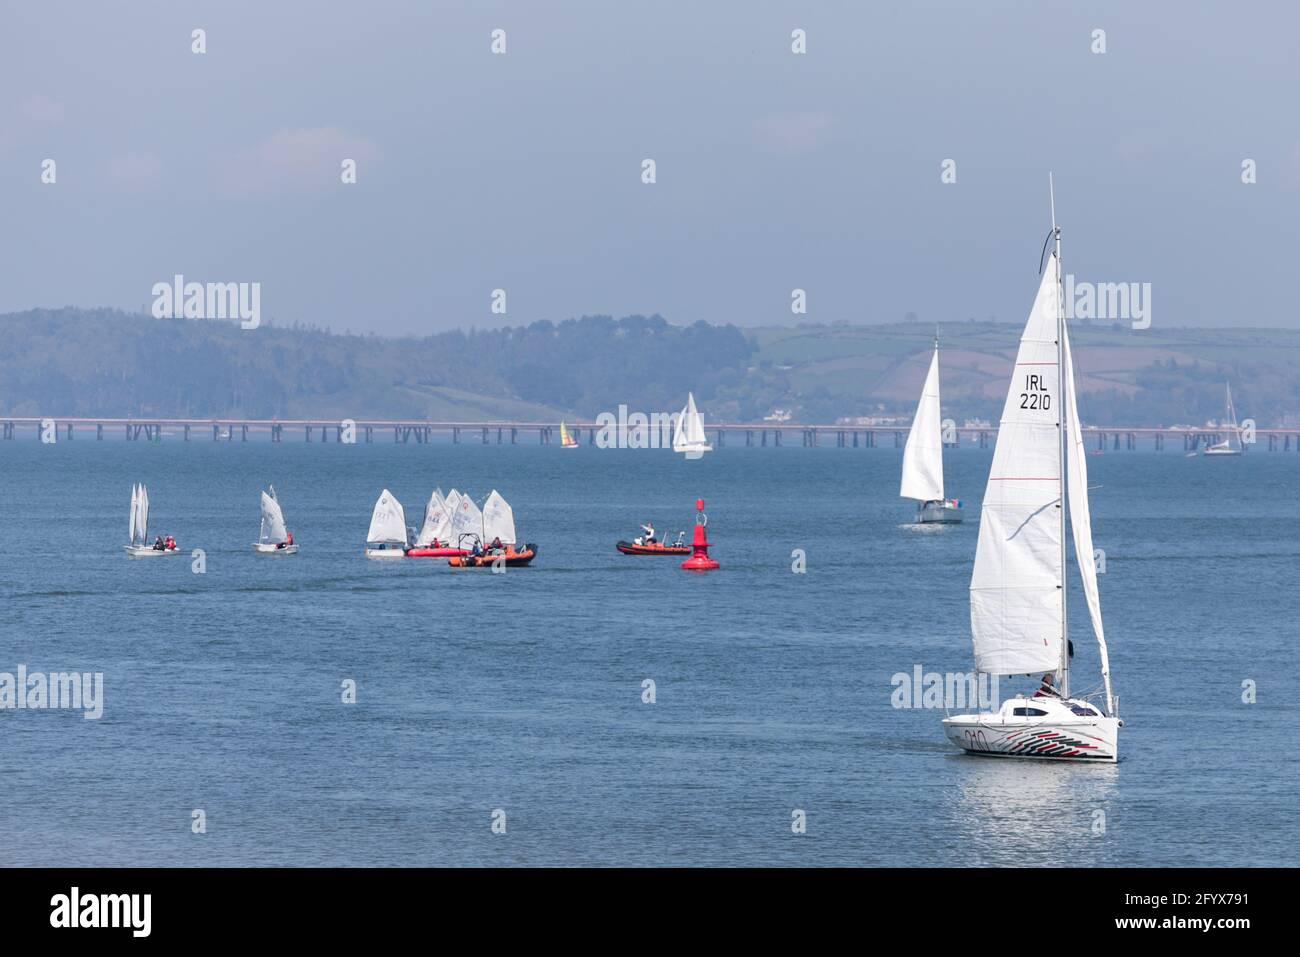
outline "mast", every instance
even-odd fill
[[[1056,257],[1056,285],[1058,393],[1059,397],[1058,422],[1059,496],[1058,504],[1060,525],[1060,598],[1061,606],[1060,619],[1061,625],[1060,693],[1063,699],[1069,697],[1069,651],[1066,579],[1067,563],[1066,526],[1066,427],[1067,419],[1065,377],[1064,332],[1064,312],[1062,307],[1061,268],[1061,236],[1055,213],[1053,176],[1049,171],[1049,192]]]

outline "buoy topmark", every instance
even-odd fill
[[[681,569],[698,571],[719,569],[719,563],[708,556],[709,543],[706,535],[707,517],[704,512],[704,500],[699,498],[696,502],[697,513],[692,542],[693,554],[681,564]]]

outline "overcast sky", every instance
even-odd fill
[[[1284,290],[1295,273],[1300,212],[1299,5],[1288,2],[667,2],[234,2],[0,3],[0,312],[64,304],[142,308],[158,280],[260,281],[263,316],[393,334],[600,314],[661,313],[672,322],[894,321],[913,311],[924,321],[1025,317],[1035,292],[1039,250],[1049,225],[1047,170],[1055,171],[1066,270],[1081,280],[1152,282],[1152,325],[1293,325],[1298,318]],[[808,316],[791,315],[792,289],[807,290]],[[493,288],[507,291],[507,316],[489,311]],[[339,164],[356,159],[358,183],[342,184]],[[792,54],[792,30],[806,30],[807,54]],[[193,29],[206,30],[207,53],[191,53]],[[56,160],[56,184],[40,182],[44,159]],[[1256,161],[1258,183],[1242,184],[1244,159]],[[490,33],[505,30],[506,54],[492,54]],[[645,158],[656,161],[657,183],[641,182]],[[940,182],[944,160],[956,161],[956,183]],[[1092,53],[1094,29],[1105,30],[1105,54]]]

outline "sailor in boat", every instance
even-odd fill
[[[293,536],[291,531],[286,530],[286,540],[277,544],[276,549],[282,549],[293,544]]]
[[[488,554],[498,554],[504,552],[504,546],[499,536],[496,536],[488,547]]]
[[[1054,685],[1054,674],[1049,672],[1043,675],[1039,689],[1034,693],[1033,697],[1061,697]]]
[[[166,547],[164,542],[162,536],[158,535],[153,545],[153,550],[165,550]]]
[[[656,532],[652,522],[647,522],[641,526],[645,533],[644,540],[644,544],[651,545],[655,544],[656,540],[655,536]],[[638,539],[637,544],[641,544],[642,540]]]
[[[176,550],[177,546],[176,540],[172,536],[168,535],[165,540],[165,550]]]
[[[471,552],[474,557],[478,557],[484,554],[479,540],[475,540]]]

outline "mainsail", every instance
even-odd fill
[[[1058,671],[1062,661],[1063,592],[1060,499],[1061,490],[1059,429],[1060,401],[1057,331],[1060,304],[1059,263],[1053,252],[1024,330],[1000,424],[990,475],[984,495],[976,557],[971,582],[971,621],[976,671],[998,675]]]
[[[489,543],[498,537],[503,544],[512,544],[517,540],[512,508],[500,494],[494,489],[482,508],[483,534],[483,541]]]
[[[272,487],[270,495],[266,492],[261,492],[261,524],[259,536],[259,542],[278,544],[287,540],[287,533],[281,508],[276,499]]]
[[[426,506],[423,522],[420,530],[415,539],[416,545],[427,545],[436,537],[441,526],[446,519],[446,503],[439,488],[435,490]]]
[[[137,518],[139,499],[139,485],[133,484],[130,503],[129,536],[128,542],[133,545],[136,541],[137,523]]]
[[[388,490],[384,489],[374,507],[367,537],[367,543],[406,543],[407,535],[404,511],[401,505]]]
[[[468,494],[461,494],[451,519],[449,531],[449,541],[452,547],[460,547],[461,535],[480,535],[483,528],[483,521],[481,511]]]
[[[137,510],[136,529],[142,543],[146,543],[147,539],[149,508],[149,503],[147,491],[147,487],[141,484],[139,497],[137,505]]]
[[[924,502],[942,500],[944,496],[942,455],[942,427],[940,407],[938,344],[936,343],[932,359],[915,415],[913,419],[904,453],[900,496]]]

